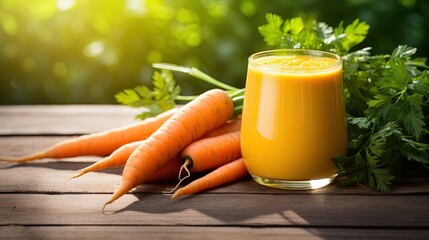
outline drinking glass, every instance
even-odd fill
[[[316,189],[327,185],[333,181],[337,174],[331,158],[346,154],[347,144],[347,131],[343,91],[342,68],[342,61],[339,56],[327,52],[312,50],[284,49],[286,50],[273,50],[256,53],[249,57],[242,118],[241,137],[241,149],[246,167],[255,181],[263,185],[284,189]]]

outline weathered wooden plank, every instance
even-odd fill
[[[104,203],[111,196],[104,194],[61,194],[57,195],[35,194],[0,194],[0,225],[88,225],[175,226],[255,226],[264,227],[287,226],[316,227],[330,227],[343,228],[348,227],[371,228],[381,227],[420,228],[429,229],[429,196],[392,196],[378,195],[374,196],[332,195],[282,195],[260,194],[204,194],[173,201],[167,196],[160,194],[127,194],[116,202],[108,206],[103,215],[101,210]]]
[[[65,185],[64,182],[69,177],[77,170],[85,167],[102,158],[88,156],[77,158],[57,160],[47,159],[21,165],[9,164],[0,162],[0,192],[8,193],[19,192],[61,193],[109,193],[113,192],[120,180],[120,175],[123,168],[117,168],[94,173],[90,173],[77,179],[72,180]],[[261,186],[247,178],[241,181],[213,190],[212,193],[259,193],[282,194],[373,194],[378,195],[380,193],[361,187],[351,187],[343,188],[335,187],[335,184],[318,190],[297,192],[274,189]],[[72,137],[53,137],[19,136],[17,137],[0,137],[0,155],[22,156],[36,152],[60,141],[71,138]],[[428,175],[416,176],[409,177],[404,184],[396,185],[393,189],[392,194],[408,194],[429,193],[429,179]],[[175,181],[167,183],[159,184],[146,184],[142,187],[136,189],[137,192],[161,192],[175,184]]]
[[[9,156],[18,157],[28,155],[40,151],[61,141],[73,138],[75,136],[14,136],[0,136],[0,156]]]
[[[428,239],[429,235],[429,230],[419,229],[379,229],[331,228],[297,228],[291,227],[279,228],[223,227],[183,226],[96,226],[6,226],[0,228],[0,239],[101,239],[105,240],[114,239],[152,239],[199,240],[203,239],[208,240],[231,239],[229,240],[256,239],[268,239],[272,240],[281,239],[307,239],[311,240],[326,239],[401,239]]]
[[[73,175],[76,170],[87,166],[100,158],[94,157],[85,157],[76,159],[67,159],[61,162],[53,162],[45,161],[20,165],[16,165],[0,163],[0,193],[76,193],[113,193],[121,179],[122,168],[109,169],[93,173],[89,173],[79,178],[71,180],[66,183],[67,178]],[[383,195],[381,193],[361,187],[336,187],[335,184],[321,189],[309,191],[292,191],[275,189],[261,186],[248,177],[239,181],[211,190],[210,193],[245,193],[278,194],[290,195],[293,194],[319,194],[342,195],[358,194],[363,195]],[[408,194],[429,194],[429,183],[428,179],[418,180],[409,179],[409,183],[398,185],[387,195]],[[156,192],[160,193],[172,188],[178,182],[175,180],[158,183],[147,183],[135,189],[135,192],[145,193],[146,192]],[[195,178],[203,174],[195,174]],[[183,182],[183,185],[189,182],[191,180]]]
[[[59,135],[64,134],[68,135],[79,134],[83,134],[105,130],[110,128],[122,126],[137,121],[133,117],[141,110],[133,109],[119,105],[21,105],[16,106],[0,106],[0,135]]]

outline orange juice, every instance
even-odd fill
[[[342,70],[341,59],[335,55],[323,52],[307,50],[275,50],[255,54],[250,57],[247,75],[246,88],[242,118],[241,141],[241,148],[245,164],[253,178],[261,184],[282,188],[303,189],[312,189],[322,187],[311,184],[323,179],[321,185],[327,185],[335,178],[336,170],[331,159],[336,156],[346,154],[347,136],[345,110],[343,96]]]

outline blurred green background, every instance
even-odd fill
[[[418,48],[418,56],[429,57],[429,1],[424,0],[274,0],[73,0],[0,0],[0,104],[52,104],[115,103],[114,95],[121,90],[143,84],[150,84],[153,71],[151,63],[161,61],[197,67],[216,78],[239,87],[244,86],[247,58],[251,53],[267,49],[256,27],[265,24],[265,13],[275,13],[285,18],[297,17],[312,18],[336,27],[341,20],[347,24],[358,18],[367,22],[371,27],[368,39],[358,47],[373,47],[372,53],[390,53],[398,44],[407,44]],[[185,75],[175,74],[176,79],[182,87],[184,94],[197,94],[211,87],[206,84],[192,81]]]

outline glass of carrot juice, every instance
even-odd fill
[[[343,91],[342,68],[342,61],[340,57],[331,53],[312,50],[288,49],[284,50],[272,50],[253,54],[249,58],[242,117],[241,136],[241,149],[246,167],[255,181],[263,185],[283,189],[294,189],[298,190],[322,188],[332,182],[336,176],[336,169],[332,161],[333,157],[346,154],[347,144],[347,131]]]

